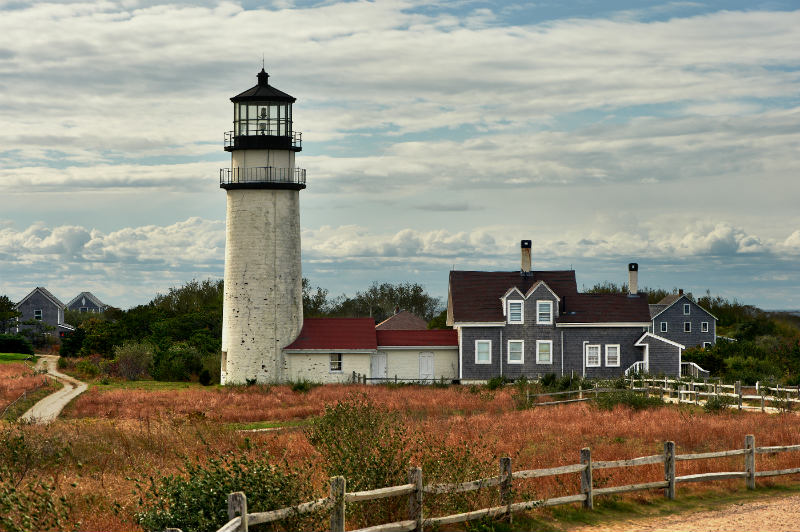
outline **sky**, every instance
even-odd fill
[[[232,128],[233,105],[228,99],[254,85],[263,60],[272,85],[296,97],[293,125],[304,137],[296,165],[307,169],[308,189],[301,191],[303,275],[336,295],[364,289],[372,282],[416,282],[444,300],[449,270],[516,270],[520,263],[519,240],[532,239],[534,269],[575,269],[579,288],[603,281],[626,282],[628,262],[639,262],[639,286],[706,292],[771,309],[800,309],[800,5],[796,1],[692,2],[585,0],[574,2],[515,2],[386,0],[164,3],[138,0],[36,3],[0,0],[0,293],[18,301],[36,286],[44,286],[65,302],[86,289],[110,305],[128,309],[189,280],[223,277],[226,193],[218,187],[219,169],[231,165],[222,134]]]

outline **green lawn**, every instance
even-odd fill
[[[132,381],[120,380],[109,380],[107,384],[101,383],[99,379],[91,383],[91,386],[99,390],[117,390],[122,389],[155,391],[162,390],[176,390],[202,387],[202,385],[196,382],[177,382],[165,381],[143,380]],[[217,386],[208,386],[207,388],[219,387]]]
[[[0,363],[9,362],[16,362],[24,360],[31,358],[31,361],[35,361],[39,358],[37,357],[25,354],[15,353],[0,353]]]

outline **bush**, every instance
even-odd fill
[[[290,386],[293,392],[305,393],[316,387],[321,384],[304,379],[301,380],[290,382]]]
[[[656,397],[647,397],[642,394],[629,390],[615,390],[615,391],[603,393],[598,396],[596,400],[597,405],[601,408],[610,410],[619,405],[625,405],[635,410],[640,410],[648,408],[663,406],[664,402],[660,399]]]
[[[485,385],[487,389],[491,390],[495,390],[502,387],[507,383],[511,381],[503,376],[497,376],[489,379]]]
[[[150,344],[134,342],[126,342],[121,346],[115,346],[114,351],[115,358],[117,365],[117,370],[120,376],[131,381],[147,376],[153,360],[153,348]]]
[[[179,342],[172,345],[166,350],[156,354],[153,372],[153,376],[156,380],[163,381],[190,381],[192,374],[198,374],[202,368],[202,364],[201,355],[195,347],[185,342]]]
[[[76,371],[91,378],[96,377],[100,372],[100,367],[94,362],[90,359],[84,359],[76,363],[75,368]]]
[[[162,531],[169,527],[179,528],[185,532],[216,530],[228,522],[227,497],[229,493],[242,491],[247,495],[248,512],[262,512],[295,505],[313,498],[309,482],[310,472],[292,469],[284,463],[283,469],[269,463],[267,451],[262,451],[254,459],[245,454],[227,453],[218,458],[211,458],[202,463],[195,463],[187,459],[178,475],[172,475],[135,481],[139,497],[139,511],[135,514],[139,523],[146,531]],[[288,530],[298,530],[309,529],[311,516],[298,516],[294,515],[273,525]],[[209,448],[207,454],[217,454]]]
[[[724,411],[730,408],[734,404],[734,400],[732,397],[724,396],[713,396],[708,399],[703,406],[704,411],[707,413],[719,413]]]
[[[199,380],[200,384],[204,386],[209,386],[211,383],[211,379],[212,381],[211,375],[208,369],[204,369],[200,372],[199,376]]]
[[[0,334],[0,352],[5,353],[17,353],[33,355],[34,353],[33,346],[30,340],[20,335]]]
[[[546,388],[550,388],[555,386],[557,381],[556,373],[549,373],[542,376],[540,380],[541,385]]]

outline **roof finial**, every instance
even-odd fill
[[[264,70],[265,66],[264,55],[263,51],[262,53],[262,70]]]

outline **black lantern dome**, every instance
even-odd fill
[[[257,77],[259,84],[229,99],[234,103],[234,130],[225,134],[225,151],[232,151],[242,149],[284,149],[301,152],[301,134],[292,129],[292,105],[297,99],[268,84],[269,74],[262,68]]]

